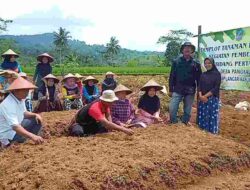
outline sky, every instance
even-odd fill
[[[109,40],[111,36],[115,36],[123,48],[138,50],[164,51],[166,45],[160,45],[156,43],[159,37],[166,34],[172,29],[186,29],[197,35],[198,25],[202,25],[202,32],[207,33],[213,31],[219,31],[241,27],[250,26],[250,17],[249,13],[250,1],[246,0],[229,1],[223,0],[136,0],[44,0],[26,0],[22,1],[18,0],[0,0],[0,17],[7,19],[12,19],[14,22],[8,25],[8,31],[1,34],[25,35],[32,34],[38,34],[57,31],[59,27],[66,28],[71,34],[72,38],[84,41],[88,44],[106,44]],[[190,40],[196,45],[198,40],[194,38]]]

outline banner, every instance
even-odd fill
[[[245,28],[241,28],[224,31],[200,35],[199,40],[199,59],[204,67],[204,60],[206,57],[210,57],[214,58],[216,66],[222,75],[222,81],[221,88],[228,90],[235,90],[250,91],[250,26]]]

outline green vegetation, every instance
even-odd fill
[[[160,74],[164,75],[169,73],[170,71],[170,67],[108,67],[77,67],[65,66],[63,69],[64,69],[64,73],[79,73],[83,75],[99,75],[106,73],[107,71],[111,71],[117,74],[128,75],[142,75],[149,74],[156,75]],[[24,72],[25,72],[30,76],[34,75],[35,67],[23,67]],[[53,70],[53,74],[58,75],[56,76],[61,76],[62,71],[62,68],[60,67],[54,66]]]

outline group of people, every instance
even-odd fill
[[[37,57],[38,62],[33,80],[33,83],[29,82],[26,74],[22,72],[20,65],[16,61],[18,55],[10,49],[1,56],[5,59],[1,66],[3,70],[0,74],[0,93],[3,99],[0,105],[0,141],[2,145],[7,146],[14,142],[23,142],[28,138],[39,144],[43,142],[43,138],[38,135],[42,126],[42,117],[37,113],[44,112],[77,109],[78,111],[69,124],[69,129],[70,135],[79,137],[91,135],[98,133],[105,133],[112,130],[118,130],[130,135],[134,133],[131,127],[141,127],[145,128],[151,124],[163,122],[166,124],[161,117],[160,111],[161,103],[157,92],[163,90],[163,87],[153,80],[148,81],[140,90],[145,93],[139,99],[138,107],[134,107],[130,101],[129,97],[132,92],[129,88],[117,82],[115,78],[115,74],[111,72],[107,72],[104,80],[99,88],[97,79],[91,76],[85,78],[79,74],[66,74],[61,81],[52,74],[52,67],[53,57],[46,53],[42,54]],[[205,130],[214,134],[219,133],[219,109],[220,105],[219,94],[221,80],[221,76],[212,58],[205,58],[204,63],[206,71],[202,73],[201,64],[192,57],[195,51],[195,46],[186,41],[181,47],[180,51],[181,55],[173,62],[169,79],[169,95],[171,99],[169,106],[169,123],[174,124],[180,122],[189,125],[192,107],[195,99],[195,94],[197,94],[197,123],[201,129]],[[180,102],[183,102],[183,116],[177,118]],[[32,100],[37,100],[37,103],[33,110]]]

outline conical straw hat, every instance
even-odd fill
[[[155,88],[156,91],[158,91],[163,89],[164,88],[152,79],[146,83],[140,90],[142,91],[146,91],[150,88]]]
[[[113,72],[109,71],[106,73],[106,77],[108,75],[113,75],[114,77],[115,74]]]
[[[115,93],[124,91],[125,93],[126,91],[127,95],[132,93],[132,90],[131,90],[125,86],[121,84],[119,84],[114,90]]]
[[[81,79],[85,78],[83,76],[78,73],[76,73],[75,76],[76,77],[81,80]]]
[[[37,87],[27,80],[21,77],[19,77],[15,80],[14,80],[12,84],[8,87],[7,91],[19,90],[24,89],[28,89],[26,90],[33,89],[37,88]]]
[[[55,84],[56,83],[59,83],[59,79],[57,79],[53,74],[50,74],[46,75],[43,79],[43,80],[50,79],[54,79]]]
[[[8,50],[2,54],[2,57],[4,57],[8,55],[14,55],[16,58],[20,56],[12,50],[10,49]]]
[[[74,74],[68,73],[70,74],[65,75],[62,81],[63,82],[65,82],[66,79],[71,78],[77,79],[78,78],[73,75]]]
[[[0,76],[2,76],[8,78],[18,78],[19,75],[17,75],[19,74],[14,71],[10,70],[4,70],[0,72]]]
[[[95,83],[96,83],[100,82],[95,78],[93,76],[90,76],[86,77],[83,81],[83,83],[87,84],[87,82],[91,80]]]
[[[160,91],[165,95],[167,94],[167,90],[165,85],[161,86],[164,88]]]
[[[42,53],[44,54],[40,54],[37,58],[37,62],[38,61],[42,62],[42,59],[43,57],[47,57],[49,61],[49,63],[53,62],[54,60],[54,58],[47,53]]]

